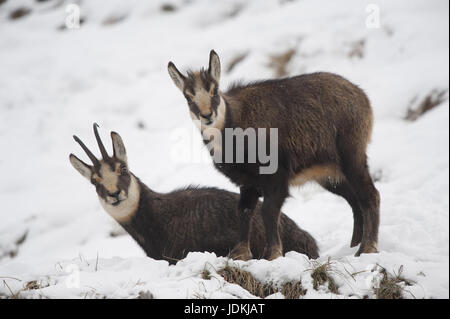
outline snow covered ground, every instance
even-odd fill
[[[210,162],[177,156],[177,146],[183,145],[194,154],[206,153],[199,143],[200,137],[193,129],[185,100],[167,75],[167,61],[172,60],[180,67],[206,67],[210,48],[219,53],[224,69],[239,55],[247,56],[229,72],[223,71],[223,88],[236,79],[248,80],[273,77],[275,72],[270,66],[270,57],[293,49],[297,50],[287,67],[288,75],[322,70],[339,73],[363,88],[371,99],[375,114],[374,135],[369,149],[370,167],[381,195],[380,253],[353,258],[356,248],[349,248],[352,226],[351,209],[343,200],[311,184],[293,191],[282,210],[316,238],[321,250],[320,262],[332,261],[339,294],[333,294],[324,286],[314,291],[311,276],[312,262],[305,256],[292,252],[274,261],[256,260],[236,263],[262,281],[280,283],[299,279],[307,290],[306,298],[374,298],[373,287],[379,278],[380,265],[393,274],[403,266],[402,276],[414,283],[403,292],[404,298],[449,298],[449,102],[445,101],[413,122],[403,120],[409,106],[415,107],[433,90],[449,90],[448,0],[393,1],[327,0],[269,1],[251,0],[209,1],[205,0],[127,1],[78,0],[83,21],[79,29],[61,30],[67,17],[66,6],[70,1],[51,0],[41,3],[30,0],[8,0],[0,6],[0,295],[8,296],[22,290],[20,296],[30,298],[134,298],[141,292],[149,292],[156,298],[253,298],[244,288],[226,282],[214,272],[229,261],[209,253],[196,252],[174,265],[148,258],[128,235],[111,236],[119,227],[101,208],[93,188],[70,165],[68,155],[72,152],[83,155],[71,136],[76,134],[93,147],[92,122],[99,122],[105,142],[108,131],[114,130],[120,133],[126,145],[131,170],[157,192],[164,192],[188,184],[210,185],[238,191],[227,179],[214,170]],[[31,8],[31,13],[21,19],[9,20],[10,13],[21,6]],[[44,288],[24,290],[25,286],[35,280]],[[215,279],[203,280],[201,273],[207,267]],[[375,20],[379,9],[379,29]]]

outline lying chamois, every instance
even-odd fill
[[[149,257],[167,260],[171,263],[185,257],[189,251],[209,251],[225,257],[239,241],[237,206],[239,199],[239,194],[213,188],[196,188],[190,187],[163,194],[152,191],[133,174],[129,171],[125,147],[121,138],[117,133],[111,132],[113,148],[113,157],[108,155],[99,135],[96,124],[94,124],[94,132],[103,160],[98,160],[79,138],[74,136],[75,141],[79,143],[92,162],[93,166],[87,164],[70,153],[70,161],[74,168],[91,182],[95,186],[98,197],[102,206],[136,241]],[[282,214],[280,220],[280,230],[284,251],[295,251],[305,254],[310,258],[318,258],[318,249],[314,238],[308,233],[300,228],[286,215]],[[251,249],[258,256],[262,256],[264,249],[264,225],[259,213],[251,222],[251,226],[257,230],[250,240]],[[255,210],[260,210],[262,204],[258,203]]]
[[[283,249],[278,230],[280,210],[288,194],[290,185],[301,185],[309,181],[316,181],[329,191],[345,198],[353,209],[354,224],[351,247],[361,244],[356,254],[377,252],[379,220],[379,194],[372,181],[367,165],[366,148],[370,139],[373,122],[373,115],[369,100],[362,90],[341,76],[329,73],[313,73],[282,79],[259,81],[248,84],[237,83],[225,92],[218,91],[221,69],[218,55],[211,50],[208,70],[189,71],[185,77],[170,61],[167,69],[176,86],[181,90],[188,103],[191,117],[199,125],[207,145],[213,144],[212,156],[218,150],[224,153],[214,163],[215,167],[240,188],[239,214],[240,218],[240,242],[233,250],[230,256],[246,260],[252,257],[249,240],[253,235],[249,223],[259,197],[264,196],[264,202],[261,209],[266,233],[266,246],[265,257],[270,260],[282,255]],[[272,174],[261,174],[261,168],[266,165],[260,158],[255,162],[249,160],[229,162],[223,160],[228,150],[224,144],[227,130],[239,129],[248,135],[249,129],[276,128],[278,132],[278,143],[276,147],[278,166]],[[251,152],[248,141],[245,147],[245,155]],[[216,134],[210,135],[215,130],[221,132],[220,137]]]

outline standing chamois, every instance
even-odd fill
[[[213,188],[200,188],[190,187],[163,194],[152,191],[133,174],[129,171],[125,147],[119,134],[112,132],[113,156],[109,156],[100,138],[96,124],[94,124],[94,132],[103,160],[98,160],[79,138],[74,136],[75,141],[79,143],[92,162],[93,166],[87,164],[70,153],[70,161],[74,168],[94,185],[101,204],[107,213],[115,219],[133,238],[142,248],[149,257],[167,260],[171,263],[185,257],[189,251],[209,251],[225,257],[239,241],[239,217],[235,208],[239,200],[239,194]],[[284,252],[293,250],[305,254],[310,258],[318,258],[318,248],[314,239],[310,234],[299,228],[287,215],[281,214],[280,229]],[[264,227],[262,219],[259,214],[251,221],[251,225],[256,231],[250,240],[251,248],[258,256],[262,256],[264,251]],[[260,210],[262,205],[258,203],[255,210]]]
[[[309,181],[316,181],[327,190],[346,199],[353,211],[354,223],[351,247],[361,244],[356,254],[377,252],[380,197],[368,171],[366,149],[370,139],[373,123],[373,115],[369,100],[362,90],[344,78],[335,74],[321,72],[280,79],[259,81],[247,84],[234,84],[225,92],[218,91],[221,70],[219,56],[211,50],[208,70],[189,71],[185,77],[170,61],[168,65],[168,71],[173,81],[187,99],[191,117],[199,126],[206,142],[217,143],[215,135],[212,140],[204,132],[213,129],[223,132],[219,150],[227,152],[223,145],[226,129],[246,129],[274,128],[278,129],[278,166],[274,174],[260,174],[263,161],[251,162],[214,162],[215,167],[241,188],[238,208],[240,219],[240,242],[231,252],[232,257],[246,260],[252,257],[250,241],[252,231],[249,224],[259,197],[265,197],[261,210],[266,234],[265,258],[271,260],[282,255],[283,250],[279,232],[280,209],[289,193],[289,185],[301,185]],[[248,156],[248,143],[244,148]]]

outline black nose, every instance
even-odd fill
[[[120,192],[120,190],[119,190],[114,193],[109,193],[108,192],[109,196],[117,198],[119,196]]]
[[[209,121],[211,121],[212,112],[206,115],[200,113],[200,116],[205,119]]]

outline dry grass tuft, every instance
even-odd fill
[[[350,50],[348,54],[348,57],[351,58],[357,58],[361,59],[364,57],[366,41],[365,39],[362,39],[351,43],[350,46]]]
[[[284,77],[288,75],[287,66],[288,64],[296,53],[296,48],[292,48],[288,50],[287,51],[280,54],[270,56],[270,60],[269,67],[273,68],[276,77]]]
[[[239,285],[252,294],[261,298],[264,298],[268,296],[277,292],[277,289],[271,284],[263,284],[258,281],[248,272],[238,267],[234,267],[227,264],[226,266],[218,271],[218,274],[222,276],[227,282]]]
[[[282,285],[281,290],[272,283],[262,283],[257,280],[248,272],[236,266],[231,266],[228,264],[217,272],[228,282],[239,285],[253,295],[263,298],[278,292],[282,293],[286,299],[297,299],[305,295],[306,291],[303,287],[300,281],[296,281],[288,282]]]
[[[154,297],[152,293],[150,291],[146,290],[147,291],[140,291],[138,295],[135,299],[154,299]]]
[[[49,281],[42,281],[44,280],[36,281],[38,280],[34,280],[26,283],[25,286],[19,293],[23,291],[38,290],[45,288],[50,286],[48,282]],[[42,298],[42,295],[41,296]]]
[[[9,299],[21,299],[25,297],[22,293],[32,290],[39,290],[43,288],[49,287],[49,284],[47,282],[39,281],[35,280],[27,282],[22,288],[15,292],[13,292],[13,291],[6,281],[7,280],[3,280],[3,284],[8,290],[10,294],[8,295],[4,295],[0,294],[0,299],[4,298]],[[2,278],[13,279],[19,281],[23,281],[21,280],[16,278],[10,277],[4,277]],[[45,296],[40,292],[38,292],[41,298],[48,298]]]
[[[234,4],[236,5],[232,6],[231,7],[226,13],[225,11],[224,17],[230,19],[230,18],[234,18],[238,16],[243,10],[245,7],[245,5],[241,4]]]
[[[28,234],[28,230],[26,230],[19,238],[14,241],[15,246],[10,250],[5,251],[4,253],[0,255],[0,260],[5,257],[9,257],[12,258],[16,257],[19,251],[19,247],[24,243],[27,238]]]
[[[379,283],[378,287],[374,288],[375,294],[377,299],[403,299],[403,292],[405,291],[404,286],[412,286],[413,282],[404,278],[402,275],[403,270],[403,266],[400,267],[397,273],[394,272],[393,274],[388,273],[386,269],[380,266],[381,270],[382,277]]]
[[[34,290],[42,288],[40,284],[35,280],[33,281],[31,281],[27,283],[24,290]]]
[[[235,68],[235,66],[242,62],[247,56],[248,54],[248,52],[247,52],[236,55],[236,56],[231,60],[226,69],[226,72],[229,73]]]
[[[177,8],[175,5],[168,3],[164,4],[162,4],[160,9],[162,10],[160,11],[167,12],[174,12],[178,9]]]
[[[434,89],[415,107],[413,107],[417,100],[417,96],[412,100],[405,116],[404,119],[408,121],[415,121],[425,113],[433,109],[442,103],[447,100],[446,93],[447,95],[447,90]]]
[[[14,10],[10,13],[9,18],[11,20],[15,20],[20,19],[30,14],[31,13],[31,9],[25,7],[21,7]]]
[[[288,282],[284,284],[280,292],[284,295],[286,299],[298,299],[304,296],[305,295],[307,290],[302,287],[301,281],[291,281],[293,282]]]
[[[334,294],[338,294],[338,288],[331,274],[335,272],[332,267],[332,263],[329,258],[326,263],[321,264],[313,261],[313,265],[311,276],[313,280],[313,288],[318,291],[318,288],[328,282],[328,290]]]
[[[201,278],[205,280],[210,280],[211,278],[211,273],[208,269],[204,268],[201,273]]]
[[[123,21],[127,18],[127,15],[125,14],[119,14],[115,15],[111,15],[105,18],[102,23],[103,25],[108,26],[112,25],[117,24]]]

